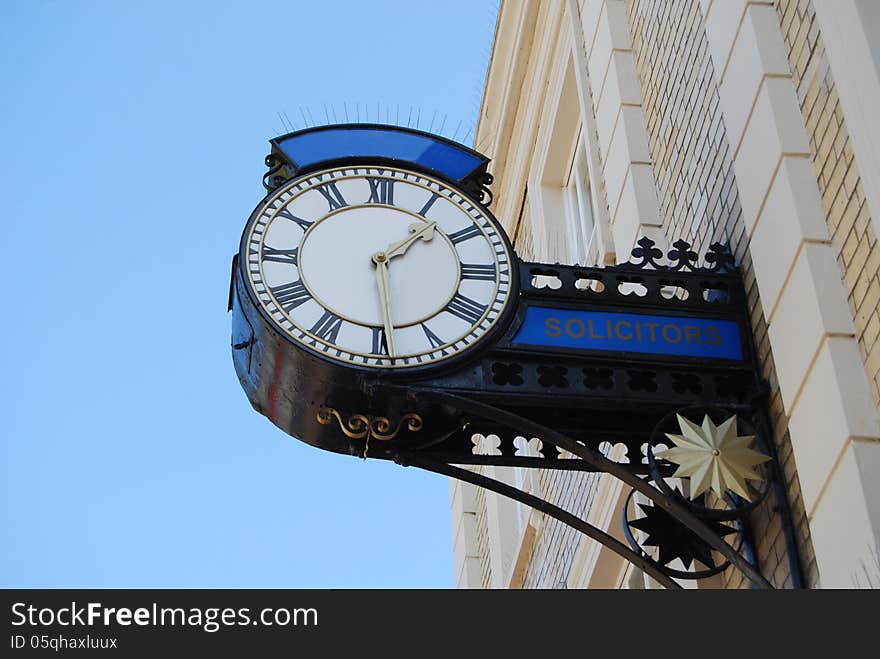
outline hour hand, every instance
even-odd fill
[[[390,244],[384,253],[389,260],[394,257],[404,254],[414,242],[420,238],[426,242],[432,241],[436,224],[434,221],[426,223],[419,222],[409,225],[409,235],[405,238],[397,242]]]

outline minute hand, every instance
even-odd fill
[[[405,238],[397,242],[390,244],[384,252],[388,260],[397,256],[404,254],[414,242],[420,238],[427,242],[433,238],[434,230],[437,222],[433,222],[425,223],[416,223],[409,226],[410,234]]]
[[[376,266],[375,276],[379,294],[381,312],[389,356],[393,358],[396,356],[396,348],[394,338],[394,332],[390,299],[389,272],[388,271],[387,260],[377,261],[373,260]]]

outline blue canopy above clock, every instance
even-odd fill
[[[395,126],[368,124],[344,124],[313,127],[272,139],[273,155],[281,158],[288,177],[317,168],[346,161],[371,160],[387,161],[402,165],[412,165],[458,184],[481,177],[485,172],[489,159],[474,150],[445,138],[413,129]]]

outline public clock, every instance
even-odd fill
[[[438,364],[469,353],[491,336],[513,301],[513,254],[503,231],[485,209],[447,181],[399,167],[358,165],[314,171],[285,182],[257,207],[245,227],[239,259],[246,288],[260,312],[276,331],[302,348],[337,363],[376,371],[403,370]]]

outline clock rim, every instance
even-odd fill
[[[350,372],[379,377],[402,377],[413,376],[427,372],[436,373],[469,360],[474,360],[493,344],[493,340],[503,334],[515,317],[520,292],[519,271],[520,260],[504,228],[491,211],[455,182],[438,175],[433,170],[390,159],[374,158],[367,160],[352,158],[345,158],[334,161],[323,161],[319,167],[299,171],[296,176],[288,178],[266,194],[256,205],[246,221],[240,237],[237,265],[245,293],[262,320],[272,332],[297,349],[321,362]],[[381,366],[361,364],[332,358],[324,353],[294,339],[271,316],[256,297],[247,271],[248,241],[250,229],[270,201],[281,194],[281,190],[296,181],[314,176],[322,172],[352,167],[391,168],[436,180],[473,204],[492,225],[508,253],[510,274],[509,290],[505,304],[495,321],[473,344],[443,359],[401,366]]]

